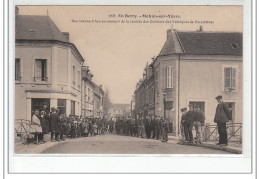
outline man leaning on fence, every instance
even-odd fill
[[[227,104],[224,103],[222,99],[222,95],[221,97],[220,95],[215,98],[218,102],[215,115],[214,122],[217,123],[219,136],[219,143],[218,141],[217,145],[221,145],[224,146],[228,145],[227,139],[227,135],[226,124],[230,120],[230,113]]]

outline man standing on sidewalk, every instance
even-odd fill
[[[228,145],[227,138],[226,123],[230,120],[230,113],[227,104],[224,103],[222,99],[222,95],[221,97],[220,95],[215,98],[218,102],[218,106],[217,106],[215,115],[214,122],[217,123],[219,136],[219,143],[217,143],[217,145],[221,145],[225,146]]]
[[[195,143],[197,143],[201,144],[202,138],[202,131],[201,129],[203,125],[204,127],[205,118],[204,113],[200,110],[200,106],[198,104],[197,106],[196,104],[195,109],[196,114],[194,120],[194,125],[196,132],[196,139]]]
[[[196,114],[195,110],[193,109],[193,105],[191,104],[189,104],[189,110],[186,114],[185,116],[186,116],[185,130],[189,131],[188,132],[189,140],[190,144],[193,144],[193,135],[192,131],[194,123],[194,119]]]
[[[187,120],[186,116],[187,108],[185,107],[181,109],[182,114],[181,119],[181,123],[180,127],[181,131],[181,142],[184,143],[189,141],[189,137],[187,127],[185,131],[186,121],[187,123],[186,118]]]
[[[52,110],[50,117],[50,125],[51,137],[51,141],[54,142],[59,140],[58,137],[59,132],[58,125],[59,116],[56,112],[56,110],[53,106],[51,109],[51,112]],[[55,134],[55,141],[53,138]]]

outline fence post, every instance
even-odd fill
[[[205,123],[205,128],[203,134],[203,141],[206,142],[207,142],[207,138],[210,136],[210,128],[209,123]]]

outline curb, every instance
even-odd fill
[[[184,145],[194,146],[203,147],[214,149],[226,151],[232,153],[238,154],[242,154],[242,149],[238,147],[228,146],[223,146],[217,145],[214,143],[208,142],[204,142],[201,144],[183,144],[178,142],[177,144]],[[178,141],[179,139],[178,137],[172,136],[167,137],[170,139],[168,140],[173,140]]]

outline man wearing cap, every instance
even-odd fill
[[[189,110],[186,114],[185,116],[186,120],[185,121],[185,127],[187,132],[188,130],[188,136],[189,136],[188,138],[190,143],[192,144],[193,142],[193,135],[192,131],[194,123],[194,119],[196,114],[193,108],[193,105],[191,104],[189,104]]]
[[[53,106],[51,109],[50,121],[50,125],[51,139],[52,142],[58,141],[58,137],[59,131],[58,126],[59,116],[56,112],[56,110]],[[53,138],[55,134],[55,140]]]
[[[204,113],[200,110],[200,106],[198,105],[196,105],[195,108],[194,126],[196,131],[196,141],[194,142],[199,143],[201,144],[202,138],[202,136],[201,127],[204,126],[205,118]]]
[[[227,136],[226,123],[230,120],[230,113],[227,104],[224,103],[222,99],[222,95],[221,97],[220,95],[215,98],[217,100],[218,104],[216,110],[214,121],[216,124],[217,122],[219,137],[219,143],[217,143],[217,145],[221,145],[225,146],[228,145],[227,140]]]
[[[187,119],[186,116],[187,108],[185,107],[181,109],[182,114],[181,121],[180,130],[181,128],[181,142],[189,141],[188,131],[186,125],[187,120],[185,119]]]

